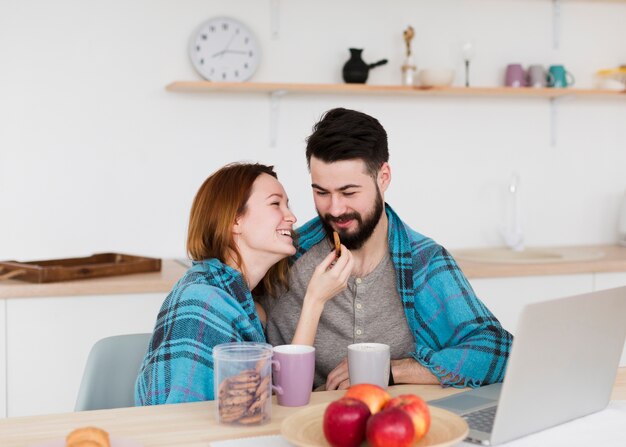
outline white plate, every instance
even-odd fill
[[[330,447],[323,434],[323,418],[326,407],[331,403],[325,403],[307,407],[296,412],[284,419],[281,425],[281,433],[288,441],[297,446],[304,447]],[[431,426],[426,436],[413,446],[418,447],[446,447],[454,445],[460,442],[467,436],[469,429],[464,419],[454,413],[435,407],[429,406],[431,417]]]
[[[111,447],[142,447],[144,446],[136,441],[125,438],[121,438],[116,436],[111,436],[110,439]],[[66,443],[65,438],[63,438],[50,441],[44,443],[32,445],[31,447],[65,447]]]

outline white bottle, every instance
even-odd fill
[[[618,229],[618,241],[620,245],[626,246],[626,192],[622,200],[619,218]]]
[[[508,189],[506,208],[506,215],[505,226],[503,234],[505,240],[505,244],[511,249],[515,251],[524,251],[524,235],[522,221],[522,210],[520,190],[521,178],[517,172],[513,172]]]
[[[407,56],[404,61],[404,63],[401,68],[402,72],[402,85],[407,86],[414,86],[415,80],[416,67],[411,56]]]

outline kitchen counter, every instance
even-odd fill
[[[615,245],[594,245],[588,246],[566,247],[592,251],[601,251],[605,255],[597,259],[573,261],[567,261],[532,263],[510,263],[469,261],[454,257],[467,278],[486,278],[530,276],[592,273],[626,272],[626,247]],[[453,257],[456,253],[451,250]],[[560,248],[554,247],[555,251]]]
[[[163,260],[161,272],[140,273],[117,276],[40,284],[36,284],[15,280],[8,280],[0,282],[0,298],[44,297],[90,295],[132,294],[168,292],[178,280],[188,269],[174,260]]]
[[[162,261],[162,268],[160,272],[136,274],[43,284],[34,284],[16,280],[0,281],[0,298],[40,297],[152,293],[168,293],[178,279],[185,273],[186,267],[171,259]],[[589,273],[612,272],[626,272],[626,247],[614,245],[595,245],[578,248],[601,251],[605,254],[602,258],[582,261],[550,262],[517,264],[507,263],[480,262],[456,259],[467,278],[488,278]]]

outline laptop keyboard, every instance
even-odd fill
[[[463,417],[467,422],[470,428],[478,431],[490,433],[492,429],[496,411],[497,406],[493,406],[488,408],[470,413],[463,416]]]

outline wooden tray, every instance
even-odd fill
[[[161,259],[144,257],[114,253],[100,253],[87,257],[25,262],[9,261],[0,262],[0,279],[16,279],[33,283],[44,283],[101,277],[122,275],[145,272],[161,271]]]
[[[329,403],[325,403],[305,408],[287,417],[281,424],[281,433],[292,444],[302,447],[330,447],[323,433],[323,417],[325,410]],[[431,417],[431,426],[426,436],[413,446],[418,447],[438,447],[451,446],[460,442],[467,437],[469,430],[467,423],[459,416],[449,411],[435,407],[429,406]]]

